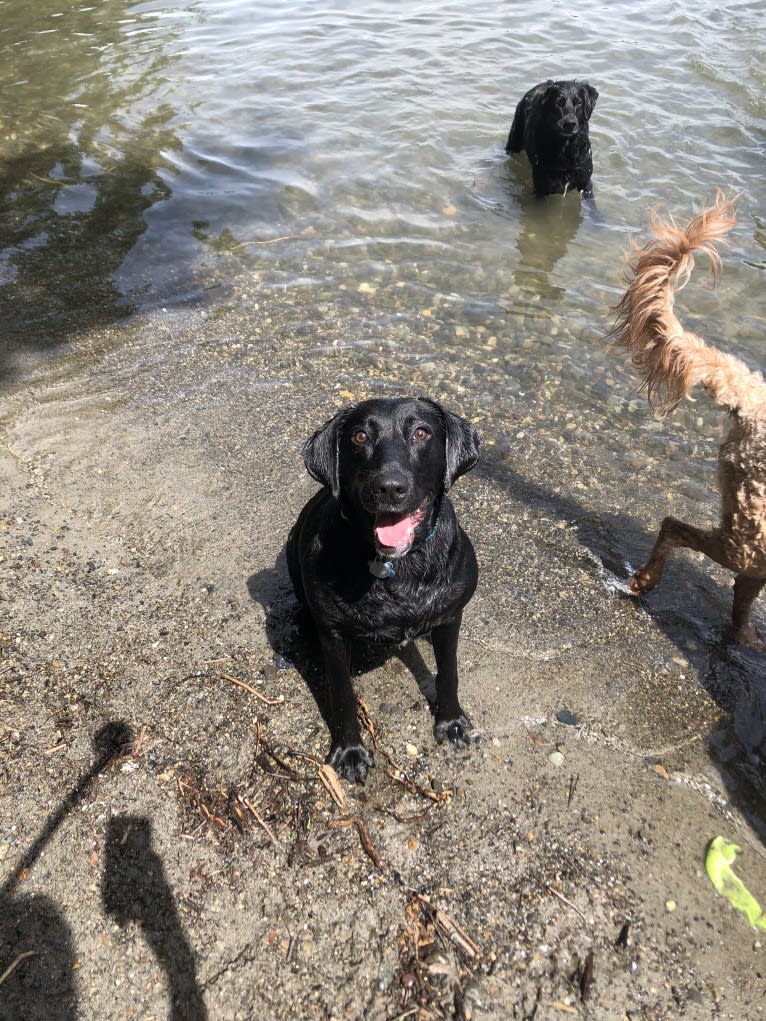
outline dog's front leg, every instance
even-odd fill
[[[433,629],[431,635],[437,670],[436,680],[435,735],[437,743],[442,743],[445,738],[456,744],[469,743],[468,731],[472,728],[470,722],[460,706],[458,694],[457,648],[462,615],[460,611],[451,622]]]
[[[357,714],[357,703],[351,679],[346,643],[339,634],[321,634],[320,639],[324,661],[326,681],[330,700],[332,744],[328,761],[339,775],[352,782],[364,784],[368,770],[374,765],[373,755],[363,746]]]
[[[750,622],[750,615],[753,603],[766,583],[766,579],[758,577],[750,577],[740,573],[736,576],[734,584],[734,596],[732,616],[734,641],[760,650],[764,650],[764,644],[760,639],[754,627]]]

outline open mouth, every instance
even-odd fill
[[[426,510],[422,507],[407,514],[400,514],[393,512],[381,512],[375,515],[374,532],[377,545],[380,550],[400,555],[408,551],[413,544],[416,528],[423,520]]]

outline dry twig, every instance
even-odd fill
[[[390,769],[386,771],[386,775],[403,786],[410,794],[423,797],[436,803],[444,801],[452,797],[452,790],[448,789],[438,792],[419,785],[410,779],[403,767],[398,764],[390,753],[379,744],[377,731],[364,702],[359,698],[357,701],[359,718],[362,724],[369,733],[376,751],[380,752],[388,762]]]
[[[37,954],[37,950],[30,950],[21,953],[17,956],[0,976],[0,986],[6,981],[21,962],[26,959]]]
[[[433,918],[434,924],[446,936],[449,941],[457,946],[471,957],[477,957],[480,952],[480,948],[450,916],[441,909],[435,907],[425,895],[416,895],[418,901],[424,905]]]
[[[320,766],[318,773],[320,780],[330,795],[334,803],[343,814],[348,814],[348,808],[344,791],[341,785],[337,774],[333,767],[328,764],[324,764]]]
[[[367,827],[364,821],[358,817],[353,820],[359,834],[361,843],[366,853],[378,870],[382,872],[384,868],[382,860],[378,852],[373,844]]]
[[[549,885],[546,885],[545,889],[551,894],[556,897],[565,904],[577,913],[584,922],[588,924],[587,918],[577,906]]]
[[[278,839],[272,830],[251,803],[249,799],[243,796],[240,796],[240,800],[248,809],[262,828],[263,828],[274,844],[278,844]]]
[[[281,695],[278,699],[271,699],[265,696],[252,686],[227,673],[221,673],[220,677],[225,680],[244,689],[266,704],[272,706],[284,704],[285,700]]]

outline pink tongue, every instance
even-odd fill
[[[400,548],[411,544],[413,533],[422,516],[414,514],[402,518],[394,523],[375,526],[375,533],[381,546],[393,548]]]

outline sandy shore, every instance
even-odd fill
[[[764,941],[713,889],[703,868],[706,845],[719,833],[743,846],[736,868],[754,894],[766,903],[762,762],[763,660],[690,632],[684,606],[716,630],[727,612],[730,578],[699,559],[679,558],[673,584],[643,605],[625,596],[612,572],[647,548],[654,506],[633,517],[598,501],[597,482],[575,481],[545,453],[545,422],[502,419],[455,375],[434,389],[432,377],[382,360],[357,371],[340,348],[280,331],[276,308],[254,328],[235,313],[160,317],[93,337],[80,367],[61,362],[25,380],[5,402],[2,467],[7,479],[0,523],[0,879],[0,1018],[70,1019],[423,1018],[751,1019],[766,1015]],[[467,611],[460,652],[462,700],[476,726],[476,741],[465,753],[434,745],[421,665],[392,657],[356,679],[377,735],[376,768],[365,788],[344,788],[339,805],[318,775],[329,742],[315,701],[289,656],[292,603],[280,551],[290,525],[315,486],[303,469],[299,445],[313,429],[350,398],[409,391],[430,393],[477,423],[486,440],[484,460],[454,491],[456,507],[481,560],[480,589]]]

